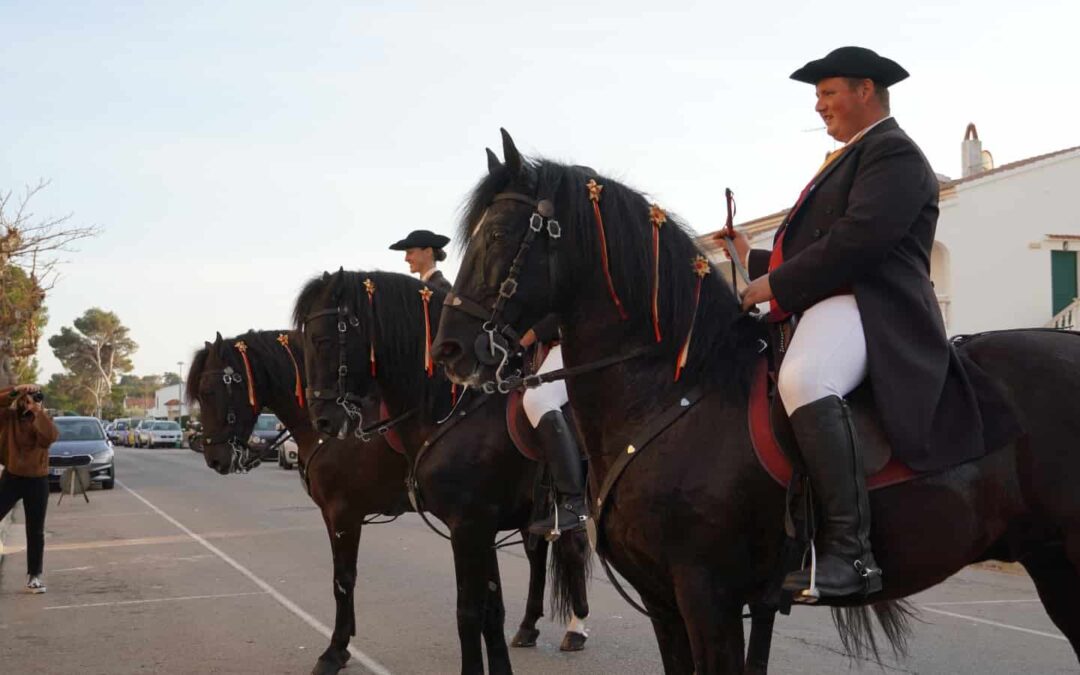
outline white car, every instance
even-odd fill
[[[288,470],[294,469],[298,462],[298,445],[291,436],[280,445],[278,456],[278,463],[281,468]]]
[[[149,448],[161,445],[180,447],[182,440],[182,432],[178,422],[156,421],[142,425],[138,430],[137,445]]]

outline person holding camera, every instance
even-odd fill
[[[45,519],[49,494],[48,471],[48,448],[58,437],[59,431],[42,406],[43,395],[36,385],[23,384],[13,387],[0,389],[0,464],[5,465],[0,480],[0,519],[6,516],[19,499],[23,501],[26,533],[28,578],[26,588],[29,593],[44,593],[47,589],[42,581]]]

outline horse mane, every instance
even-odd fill
[[[650,220],[650,203],[645,194],[583,166],[571,166],[544,159],[525,159],[522,171],[524,179],[513,180],[504,164],[497,167],[480,181],[464,205],[456,239],[465,247],[496,194],[510,188],[535,194],[539,186],[559,185],[554,195],[555,215],[562,227],[564,241],[559,254],[571,270],[600,270],[600,242],[592,203],[586,185],[591,178],[604,187],[599,202],[605,228],[609,266],[615,288],[629,316],[626,331],[632,335],[652,340],[653,226]],[[732,379],[745,383],[764,332],[760,324],[743,313],[733,289],[710,262],[710,272],[703,280],[688,359],[681,381],[693,384],[704,380],[730,383]],[[660,261],[659,320],[662,337],[660,352],[674,370],[675,360],[690,327],[698,278],[691,267],[696,256],[709,257],[698,246],[694,235],[677,215],[666,210],[667,219],[660,231]],[[609,305],[611,319],[618,321],[613,305]]]
[[[377,271],[340,271],[317,276],[304,285],[294,305],[293,322],[297,332],[302,331],[307,317],[318,309],[339,306],[347,307],[360,323],[360,332],[369,339],[374,336],[377,373],[381,381],[392,383],[396,394],[404,399],[402,403],[408,407],[419,406],[429,411],[440,392],[449,390],[447,381],[438,368],[434,377],[429,378],[424,370],[425,338],[423,304],[420,292],[426,285],[412,277],[396,273]],[[432,288],[433,293],[429,305],[432,338],[438,326],[444,294]],[[373,302],[369,303],[363,281],[371,279],[375,287]]]
[[[250,329],[244,333],[209,344],[220,360],[236,369],[243,370],[243,362],[234,346],[238,340],[247,343],[249,359],[257,388],[264,384],[267,391],[293,392],[295,388],[295,369],[284,348],[277,340],[282,333],[290,335],[289,345],[300,373],[302,385],[306,382],[304,370],[302,342],[297,334],[289,329],[273,330],[260,330]],[[211,352],[205,346],[194,353],[188,375],[185,394],[189,403],[196,399],[200,380]]]

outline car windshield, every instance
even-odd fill
[[[158,422],[153,425],[153,430],[158,430],[179,431],[179,425],[174,422]]]
[[[54,421],[59,431],[59,441],[82,441],[105,440],[100,425],[92,420],[87,420],[56,418]]]
[[[280,420],[274,415],[260,415],[255,424],[254,430],[259,431],[275,431]]]

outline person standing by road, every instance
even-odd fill
[[[46,588],[42,580],[44,540],[44,526],[49,493],[48,472],[48,448],[58,437],[59,431],[41,405],[42,397],[40,390],[36,385],[25,384],[0,390],[0,464],[5,465],[0,480],[0,519],[6,516],[19,500],[23,500],[27,545],[27,591],[31,593],[44,593]]]

